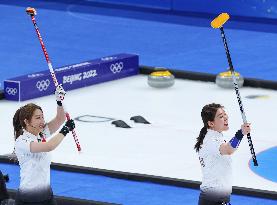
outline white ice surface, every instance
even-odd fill
[[[68,91],[66,98],[66,105],[72,118],[84,115],[92,115],[123,120],[134,128],[129,129],[117,128],[109,122],[88,123],[76,121],[76,130],[83,152],[78,154],[72,135],[68,135],[62,143],[52,154],[52,161],[61,163],[119,171],[201,181],[201,173],[197,155],[193,149],[194,144],[202,125],[200,114],[202,108],[205,104],[213,102],[224,104],[229,114],[229,131],[224,134],[229,140],[242,123],[241,117],[235,93],[233,89],[228,90],[217,87],[214,83],[210,83],[177,79],[173,87],[166,89],[155,89],[147,86],[147,76],[137,76],[100,84],[76,90]],[[277,145],[276,124],[277,108],[277,92],[272,90],[243,87],[240,91],[248,122],[252,122],[252,138],[256,154]],[[41,106],[44,110],[46,120],[50,120],[55,116],[56,108],[55,98],[53,95],[22,102],[16,102],[0,100],[0,123],[2,132],[0,138],[0,154],[12,153],[14,143],[13,138],[12,118],[17,108],[29,102],[33,102]],[[251,156],[247,140],[244,140],[236,153],[232,156],[233,160],[234,185],[244,187],[266,190],[277,191],[277,184],[261,177],[252,172],[248,165]],[[129,120],[131,116],[141,115],[153,124],[150,125],[136,124]],[[247,99],[247,95],[265,95],[269,98]]]

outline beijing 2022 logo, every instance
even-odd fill
[[[7,91],[5,92],[9,94],[7,95],[16,95],[17,91],[17,88],[6,87],[5,91]]]
[[[115,63],[110,65],[110,70],[115,74],[121,72],[121,71],[124,67],[124,66],[123,62],[118,62],[120,63]]]
[[[45,80],[37,81],[36,85],[37,89],[41,92],[42,91],[46,91],[48,88],[50,84],[50,80],[48,79]]]

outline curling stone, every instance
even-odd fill
[[[148,85],[152,87],[159,88],[165,88],[170,87],[174,85],[175,79],[173,75],[167,70],[163,71],[155,71],[151,73],[148,77]]]
[[[226,88],[234,88],[233,80],[231,71],[225,71],[227,72],[222,72],[217,75],[216,78],[216,83],[219,87]],[[234,72],[235,76],[238,86],[238,87],[242,87],[244,82],[244,78],[237,72]]]

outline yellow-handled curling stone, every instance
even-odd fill
[[[219,87],[226,88],[234,88],[234,85],[231,71],[225,71],[227,72],[222,72],[217,75],[216,78],[216,83]],[[237,72],[234,72],[237,83],[239,87],[242,87],[244,82],[244,78]]]
[[[159,88],[166,88],[170,87],[174,85],[175,81],[174,75],[167,70],[163,70],[159,71],[155,71],[148,75],[148,85],[152,87]]]

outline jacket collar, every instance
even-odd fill
[[[25,135],[26,135],[32,138],[33,139],[37,139],[38,135],[37,136],[27,131],[28,130],[23,129]]]
[[[207,135],[208,135],[216,137],[221,137],[224,135],[222,133],[211,129],[207,129]]]

